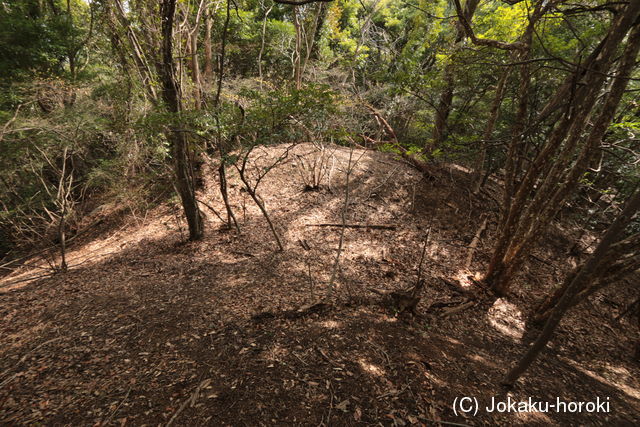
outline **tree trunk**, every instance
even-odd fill
[[[136,34],[129,24],[124,8],[120,0],[115,0],[116,11],[116,15],[120,23],[126,32],[127,38],[131,46],[131,52],[138,69],[144,87],[147,92],[147,97],[151,103],[156,104],[158,98],[154,82],[152,71],[147,61],[142,48]]]
[[[211,18],[211,13],[208,9],[205,12],[205,33],[203,46],[204,50],[204,68],[203,72],[205,81],[209,84],[213,79],[213,65],[212,54],[211,33],[213,22]]]
[[[195,100],[194,104],[196,109],[200,109],[202,105],[202,90],[200,69],[198,56],[197,52],[198,46],[197,40],[198,34],[198,28],[196,27],[194,32],[190,35],[190,48],[192,60],[191,59],[192,67],[192,80],[195,87],[194,90],[194,96]]]
[[[574,87],[574,94],[566,104],[565,112],[516,187],[511,192],[505,190],[505,210],[501,233],[493,253],[485,278],[499,296],[508,293],[512,275],[538,237],[552,220],[571,192],[575,191],[580,178],[586,169],[609,125],[628,82],[628,76],[633,67],[640,43],[639,30],[635,27],[622,57],[622,63],[601,108],[599,115],[594,120],[591,116],[595,106],[600,104],[601,92],[612,64],[617,56],[619,47],[640,12],[640,2],[633,2],[617,15],[598,54],[591,56],[592,60],[576,70],[573,78],[581,84]],[[567,98],[562,85],[554,96]],[[594,123],[586,139],[584,135],[587,125]],[[510,148],[510,154],[516,150]]]
[[[293,16],[293,21],[296,35],[295,44],[294,60],[293,64],[294,70],[294,78],[296,89],[301,89],[302,71],[302,32],[300,20],[298,14],[298,9],[295,5],[292,10]]]
[[[221,162],[218,170],[219,174],[219,181],[221,194],[223,198],[224,203],[227,214],[227,226],[230,230],[233,224],[237,232],[240,233],[240,229],[237,221],[234,214],[229,201],[227,188],[226,170],[225,159],[221,152]]]
[[[640,269],[640,232],[629,237],[612,245],[606,255],[601,259],[596,273],[586,287],[580,290],[577,295],[571,303],[571,307],[575,306],[589,297],[596,292],[625,278]],[[562,286],[547,297],[532,316],[530,323],[534,326],[543,325],[548,319],[552,310],[557,304],[560,299],[581,267],[579,266],[570,273],[564,281]]]
[[[323,29],[328,11],[328,3],[322,2],[317,4],[319,8],[316,19],[316,23],[313,36],[313,41],[309,57],[315,60],[319,59],[319,45]]]
[[[227,37],[230,19],[230,4],[231,0],[226,0],[226,11],[225,22],[223,28],[221,44],[219,65],[218,70],[218,75],[217,88],[215,97],[214,102],[214,107],[217,109],[219,106],[220,98],[221,94],[224,75],[224,64],[226,51],[226,47]]]
[[[262,57],[264,52],[265,47],[266,29],[267,24],[268,16],[271,11],[273,7],[273,5],[266,10],[265,15],[263,21],[261,36],[261,45],[257,60],[260,84],[260,89],[262,89],[263,83]]]
[[[499,116],[501,104],[503,99],[507,81],[511,70],[511,68],[507,67],[499,79],[497,85],[489,116],[483,135],[482,145],[480,154],[478,157],[474,172],[475,176],[474,191],[476,194],[480,189],[482,187],[485,164],[487,155],[487,145],[493,134],[494,129]]]
[[[512,386],[537,357],[542,349],[546,346],[565,313],[570,308],[572,301],[580,289],[584,288],[596,272],[602,258],[606,256],[609,249],[616,241],[625,228],[631,221],[633,216],[640,208],[640,190],[638,190],[627,203],[623,211],[610,226],[593,253],[573,278],[564,293],[551,313],[540,335],[517,364],[507,374],[501,384]]]
[[[167,132],[167,136],[172,148],[176,184],[182,203],[188,223],[190,240],[199,240],[203,235],[204,224],[195,196],[195,186],[189,152],[188,141],[185,133],[173,126]],[[173,24],[175,12],[176,0],[163,0],[161,4],[162,30],[163,41],[162,48],[161,76],[162,86],[162,97],[168,111],[178,116],[181,111],[181,97],[175,77],[175,64],[173,58]]]
[[[443,73],[444,86],[440,96],[435,114],[434,126],[432,134],[432,140],[429,147],[426,147],[428,151],[432,151],[440,146],[444,140],[447,126],[447,120],[450,113],[453,99],[455,80],[455,68],[452,57],[445,67]],[[464,6],[464,18],[470,23],[480,0],[467,0]],[[456,27],[456,38],[454,43],[453,54],[458,50],[459,46],[465,39],[465,31],[461,24],[457,22]]]
[[[194,86],[195,109],[199,109],[202,108],[202,100],[203,96],[202,91],[202,80],[198,52],[198,39],[200,32],[200,25],[202,14],[205,13],[205,5],[207,0],[201,0],[198,9],[193,27],[190,29],[189,34],[188,41],[190,44],[190,49],[191,69],[192,79]]]

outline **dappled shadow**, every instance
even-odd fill
[[[520,340],[496,330],[482,305],[447,318],[405,319],[374,303],[367,288],[398,289],[414,282],[422,243],[428,227],[433,227],[424,274],[427,281],[422,309],[437,301],[454,301],[457,297],[434,277],[456,278],[480,219],[466,205],[479,210],[478,201],[430,182],[411,188],[421,178],[415,172],[399,167],[390,155],[374,154],[381,157],[363,161],[361,174],[354,176],[349,221],[364,223],[397,222],[397,230],[346,230],[338,291],[330,309],[299,316],[276,316],[255,322],[256,313],[287,313],[316,301],[326,293],[326,284],[337,246],[338,230],[305,226],[310,222],[338,222],[345,189],[343,178],[334,177],[331,191],[305,192],[287,168],[265,179],[265,201],[287,242],[285,252],[276,252],[267,228],[256,209],[247,207],[246,223],[241,235],[222,230],[211,217],[204,241],[185,243],[169,213],[163,213],[140,228],[121,231],[101,258],[92,258],[61,275],[34,281],[21,290],[0,294],[0,315],[3,319],[0,341],[0,420],[5,423],[161,423],[175,418],[175,424],[259,425],[263,424],[431,424],[438,418],[460,423],[531,422],[594,423],[586,414],[546,414],[547,418],[525,419],[510,415],[480,414],[478,419],[457,418],[450,407],[455,397],[473,395],[485,400],[501,392],[496,385],[506,369],[524,351]],[[610,396],[613,409],[609,422],[632,422],[640,404],[634,392],[640,372],[617,351],[613,360],[625,369],[613,372],[605,354],[618,343],[599,328],[593,335],[600,346],[581,353],[576,338],[559,338],[514,391],[514,396],[545,399],[590,400],[597,396]],[[524,294],[516,297],[506,312],[521,310],[527,301]],[[232,192],[237,212],[241,213],[239,186]],[[212,192],[206,192],[207,201],[220,207]],[[376,169],[379,162],[390,163],[381,175]],[[307,251],[296,243],[305,239],[312,248]],[[597,376],[580,368],[588,364]],[[473,267],[483,260],[479,252]]]

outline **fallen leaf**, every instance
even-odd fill
[[[344,412],[348,411],[347,410],[347,407],[349,404],[350,403],[348,399],[346,399],[338,404],[337,406],[336,404],[336,409],[341,410]]]
[[[360,407],[356,407],[353,416],[355,421],[360,421],[361,419],[362,413]]]

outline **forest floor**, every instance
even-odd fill
[[[280,253],[262,216],[240,184],[236,173],[230,173],[231,196],[242,232],[228,231],[208,209],[206,236],[201,242],[185,242],[185,226],[174,201],[144,215],[109,216],[105,207],[87,222],[102,214],[104,221],[73,243],[69,251],[69,272],[47,276],[46,264],[35,258],[0,280],[0,424],[135,425],[438,425],[437,420],[460,425],[497,424],[562,424],[617,425],[637,423],[640,418],[640,364],[633,360],[633,346],[638,338],[638,326],[628,316],[619,322],[613,320],[635,296],[631,284],[622,284],[578,307],[564,322],[548,349],[507,396],[517,400],[610,401],[610,413],[489,413],[482,408],[494,398],[507,398],[497,383],[523,351],[524,321],[529,311],[577,261],[566,254],[579,230],[556,226],[535,250],[516,280],[512,297],[475,304],[454,314],[446,311],[466,301],[458,286],[473,286],[486,264],[497,227],[499,187],[494,181],[478,196],[471,194],[471,177],[464,168],[450,164],[439,167],[435,179],[428,179],[389,153],[354,150],[347,223],[391,225],[396,229],[346,228],[336,287],[326,304],[303,310],[326,295],[340,236],[340,227],[311,226],[341,221],[350,151],[337,146],[327,149],[327,172],[319,191],[306,191],[299,169],[319,154],[310,144],[302,144],[268,174],[258,189],[286,245]],[[371,288],[392,291],[415,284],[423,242],[431,229],[423,270],[426,286],[418,310],[425,316],[396,315]],[[199,197],[220,212],[224,212],[212,168],[205,166],[205,186]],[[482,407],[476,415],[455,416],[452,406],[455,398],[476,397]],[[283,145],[254,152],[253,159],[265,167],[284,151]],[[488,226],[467,268],[470,243],[486,218]]]

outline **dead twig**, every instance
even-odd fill
[[[199,384],[191,395],[185,400],[166,425],[168,427],[174,422],[181,412],[185,410],[187,406],[193,407],[198,399],[200,395],[200,391],[211,383],[211,379],[206,379]]]
[[[419,264],[417,276],[417,285],[422,279],[422,270],[425,256],[428,243],[430,238],[431,230],[431,226],[430,226],[427,232],[427,233],[423,247]]]
[[[113,410],[107,419],[103,424],[103,425],[107,425],[110,423],[114,416],[126,400],[127,400],[130,393],[132,389],[130,386],[124,397],[120,402],[117,407]]]
[[[350,188],[350,182],[351,174],[359,160],[361,159],[365,152],[363,151],[359,158],[353,163],[353,148],[351,148],[346,173],[345,198],[343,208],[341,214],[341,229],[338,248],[331,275],[328,286],[328,292],[330,295],[333,291],[335,281],[338,272],[340,256],[342,251],[344,240],[344,234],[346,227],[346,215],[349,204]]]
[[[488,219],[486,215],[481,225],[477,231],[469,246],[468,252],[464,268],[468,270],[471,265],[474,255],[482,235],[487,227]]]
[[[305,227],[332,227],[355,228],[365,228],[374,229],[391,230],[395,230],[399,227],[396,225],[387,225],[365,224],[352,224],[330,223],[321,223],[319,224],[306,224]]]
[[[451,315],[455,314],[473,306],[476,304],[476,301],[471,300],[452,308],[445,311],[439,316],[442,318],[447,317]]]

